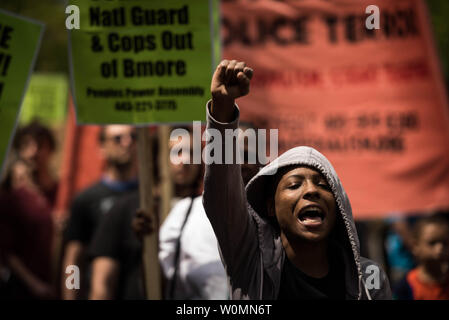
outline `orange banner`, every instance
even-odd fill
[[[378,0],[374,2],[379,9],[380,28],[371,30],[366,27],[366,19],[372,14],[364,12],[373,1],[355,0],[286,0],[282,1],[254,0],[229,0],[222,3],[222,38],[225,58],[246,61],[255,71],[250,94],[239,101],[243,119],[264,118],[269,128],[279,128],[279,153],[298,145],[308,145],[316,148],[330,159],[338,173],[350,198],[356,218],[384,217],[396,213],[407,214],[449,208],[449,126],[448,107],[425,5],[422,0]]]

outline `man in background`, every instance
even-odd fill
[[[70,217],[65,234],[66,247],[63,262],[62,299],[86,299],[89,291],[90,275],[90,266],[87,259],[87,250],[94,234],[101,221],[113,206],[119,197],[137,190],[138,185],[137,178],[136,133],[133,127],[121,125],[110,125],[102,128],[98,137],[101,154],[105,161],[105,166],[102,179],[79,194],[72,203]],[[65,270],[68,265],[75,265],[80,268],[81,286],[80,290],[71,290],[65,287]]]
[[[202,197],[192,193],[191,195],[187,195],[174,206],[159,230],[159,258],[165,282],[164,298],[170,300],[212,300],[229,298],[229,291],[226,273],[221,260],[215,234],[203,208]],[[180,164],[176,165],[171,161],[171,168],[173,179],[177,182],[175,174],[182,169],[188,172],[192,170],[191,166],[192,153],[200,151],[192,149],[193,143],[191,132],[186,131],[182,134],[178,132],[178,141],[172,140],[172,148],[175,141],[176,150],[191,151],[178,154]],[[243,180],[246,184],[259,170],[260,163],[249,163],[248,159],[258,159],[254,156],[257,152],[257,143],[251,145],[241,133],[238,137],[240,149],[244,162],[241,167]],[[139,239],[153,231],[151,227],[151,219],[140,210],[133,220],[133,228]],[[244,131],[248,129],[255,129],[251,123],[240,123],[240,129]],[[185,174],[183,180],[190,181],[187,177],[195,176],[191,174]]]
[[[120,199],[102,222],[94,236],[89,251],[89,255],[92,259],[92,277],[89,298],[95,300],[107,300],[111,299],[124,300],[145,299],[142,276],[142,245],[132,228],[132,220],[139,206],[139,195],[137,191]],[[170,178],[173,182],[174,192],[174,202],[180,199],[198,196],[201,192],[200,187],[202,180],[202,164],[176,164],[170,163]],[[155,180],[153,193],[156,197],[154,210],[157,211],[157,206],[159,194],[158,185],[159,176],[154,172]],[[157,171],[157,160],[153,159],[156,171]]]

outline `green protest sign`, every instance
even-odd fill
[[[213,67],[214,69],[216,65],[220,60],[221,62],[222,51],[221,53],[222,48],[221,43],[222,45],[220,33],[221,31],[221,23],[220,4],[220,0],[213,0],[212,3],[213,25],[212,23],[213,33],[213,43],[214,49],[213,47],[214,61]]]
[[[70,30],[71,81],[78,123],[101,124],[119,123],[140,125],[159,123],[181,123],[196,120],[205,120],[205,106],[210,88],[210,77],[218,55],[214,52],[218,47],[214,41],[218,26],[217,12],[219,3],[215,0],[176,0],[154,1],[132,0],[127,1],[111,0],[75,0],[70,3],[78,6],[80,11],[80,29]]]
[[[1,168],[3,168],[3,163],[11,142],[19,111],[27,85],[30,74],[34,66],[44,27],[41,23],[22,17],[16,15],[0,9],[0,160]]]
[[[50,126],[63,123],[65,120],[67,106],[68,86],[67,77],[63,74],[32,74],[21,109],[19,122],[22,126],[34,120],[39,120],[40,122]]]

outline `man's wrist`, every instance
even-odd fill
[[[220,122],[227,123],[233,121],[235,100],[231,98],[222,98],[212,97],[211,106],[211,116]]]

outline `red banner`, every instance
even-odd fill
[[[436,55],[426,8],[422,0],[378,0],[380,28],[371,30],[366,27],[366,19],[372,14],[364,12],[373,1],[355,0],[286,0],[282,1],[254,0],[229,0],[222,3],[222,36],[225,58],[246,61],[255,71],[249,96],[239,100],[243,119],[264,118],[269,128],[279,128],[279,147],[281,152],[298,145],[313,146],[328,157],[335,167],[351,200],[355,218],[382,217],[396,212],[407,213],[449,208],[449,122],[447,101]]]
[[[63,146],[63,151],[60,180],[57,200],[56,203],[56,210],[58,214],[66,214],[75,195],[87,187],[100,179],[102,170],[104,164],[99,150],[98,139],[98,134],[101,127],[92,125],[78,126],[76,125],[74,108],[72,99],[70,97],[69,102],[69,109]]]

